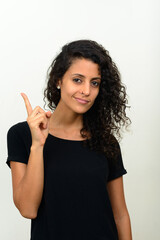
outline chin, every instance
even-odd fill
[[[75,112],[79,114],[83,114],[87,112],[87,110],[88,112],[90,108],[87,108],[82,110],[78,109],[80,110],[75,110]]]

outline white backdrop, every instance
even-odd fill
[[[159,124],[160,118],[159,95],[160,86],[159,82],[160,76],[159,66],[160,58],[160,19],[159,15],[160,5],[158,0],[111,0],[82,0],[78,2],[73,0],[44,0],[13,0],[6,0],[0,3],[0,27],[1,31],[0,46],[0,96],[1,124],[0,145],[1,149],[0,174],[0,187],[1,191],[0,204],[0,239],[11,240],[29,240],[30,232],[30,220],[22,217],[14,205],[12,197],[11,171],[6,164],[7,152],[7,142],[6,137],[8,129],[15,123],[26,120],[27,114],[20,92],[26,92],[33,106],[39,105],[43,108],[43,91],[45,84],[46,72],[52,60],[65,43],[83,38],[95,40],[100,43],[109,51],[111,56],[119,68],[123,81],[127,87],[131,109],[127,112],[132,121],[130,132],[125,133],[121,144],[124,164],[128,173],[124,177],[124,183],[126,200],[131,219],[133,240],[141,240],[160,239],[159,223],[160,211],[159,203],[160,199],[160,190],[159,183],[160,179],[159,142]]]

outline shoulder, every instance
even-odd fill
[[[120,153],[121,155],[121,149],[120,144],[117,138],[112,134],[108,137],[108,149],[110,152],[109,160],[111,158],[112,160],[117,158]]]
[[[10,168],[10,161],[14,161],[19,162],[26,163],[28,162],[28,158],[30,153],[30,149],[32,142],[31,134],[29,126],[26,120],[25,122],[20,122],[13,125],[9,128],[7,135],[7,143],[8,153],[7,162],[6,162]]]
[[[8,132],[15,132],[20,133],[24,131],[26,132],[30,131],[27,121],[22,121],[24,122],[19,122],[13,125],[9,128]]]
[[[111,145],[115,146],[113,145],[119,145],[119,143],[116,137],[112,134],[109,136],[109,138]]]
[[[30,140],[31,138],[31,134],[29,126],[27,122],[28,121],[22,121],[24,122],[19,122],[15,124],[10,127],[7,133],[7,137],[15,137],[26,139],[26,138]]]

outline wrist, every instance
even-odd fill
[[[43,150],[44,146],[45,145],[40,145],[32,144],[31,147],[31,151],[34,151]]]

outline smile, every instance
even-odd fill
[[[74,98],[80,103],[85,104],[89,102],[90,101],[82,100],[84,99]]]

